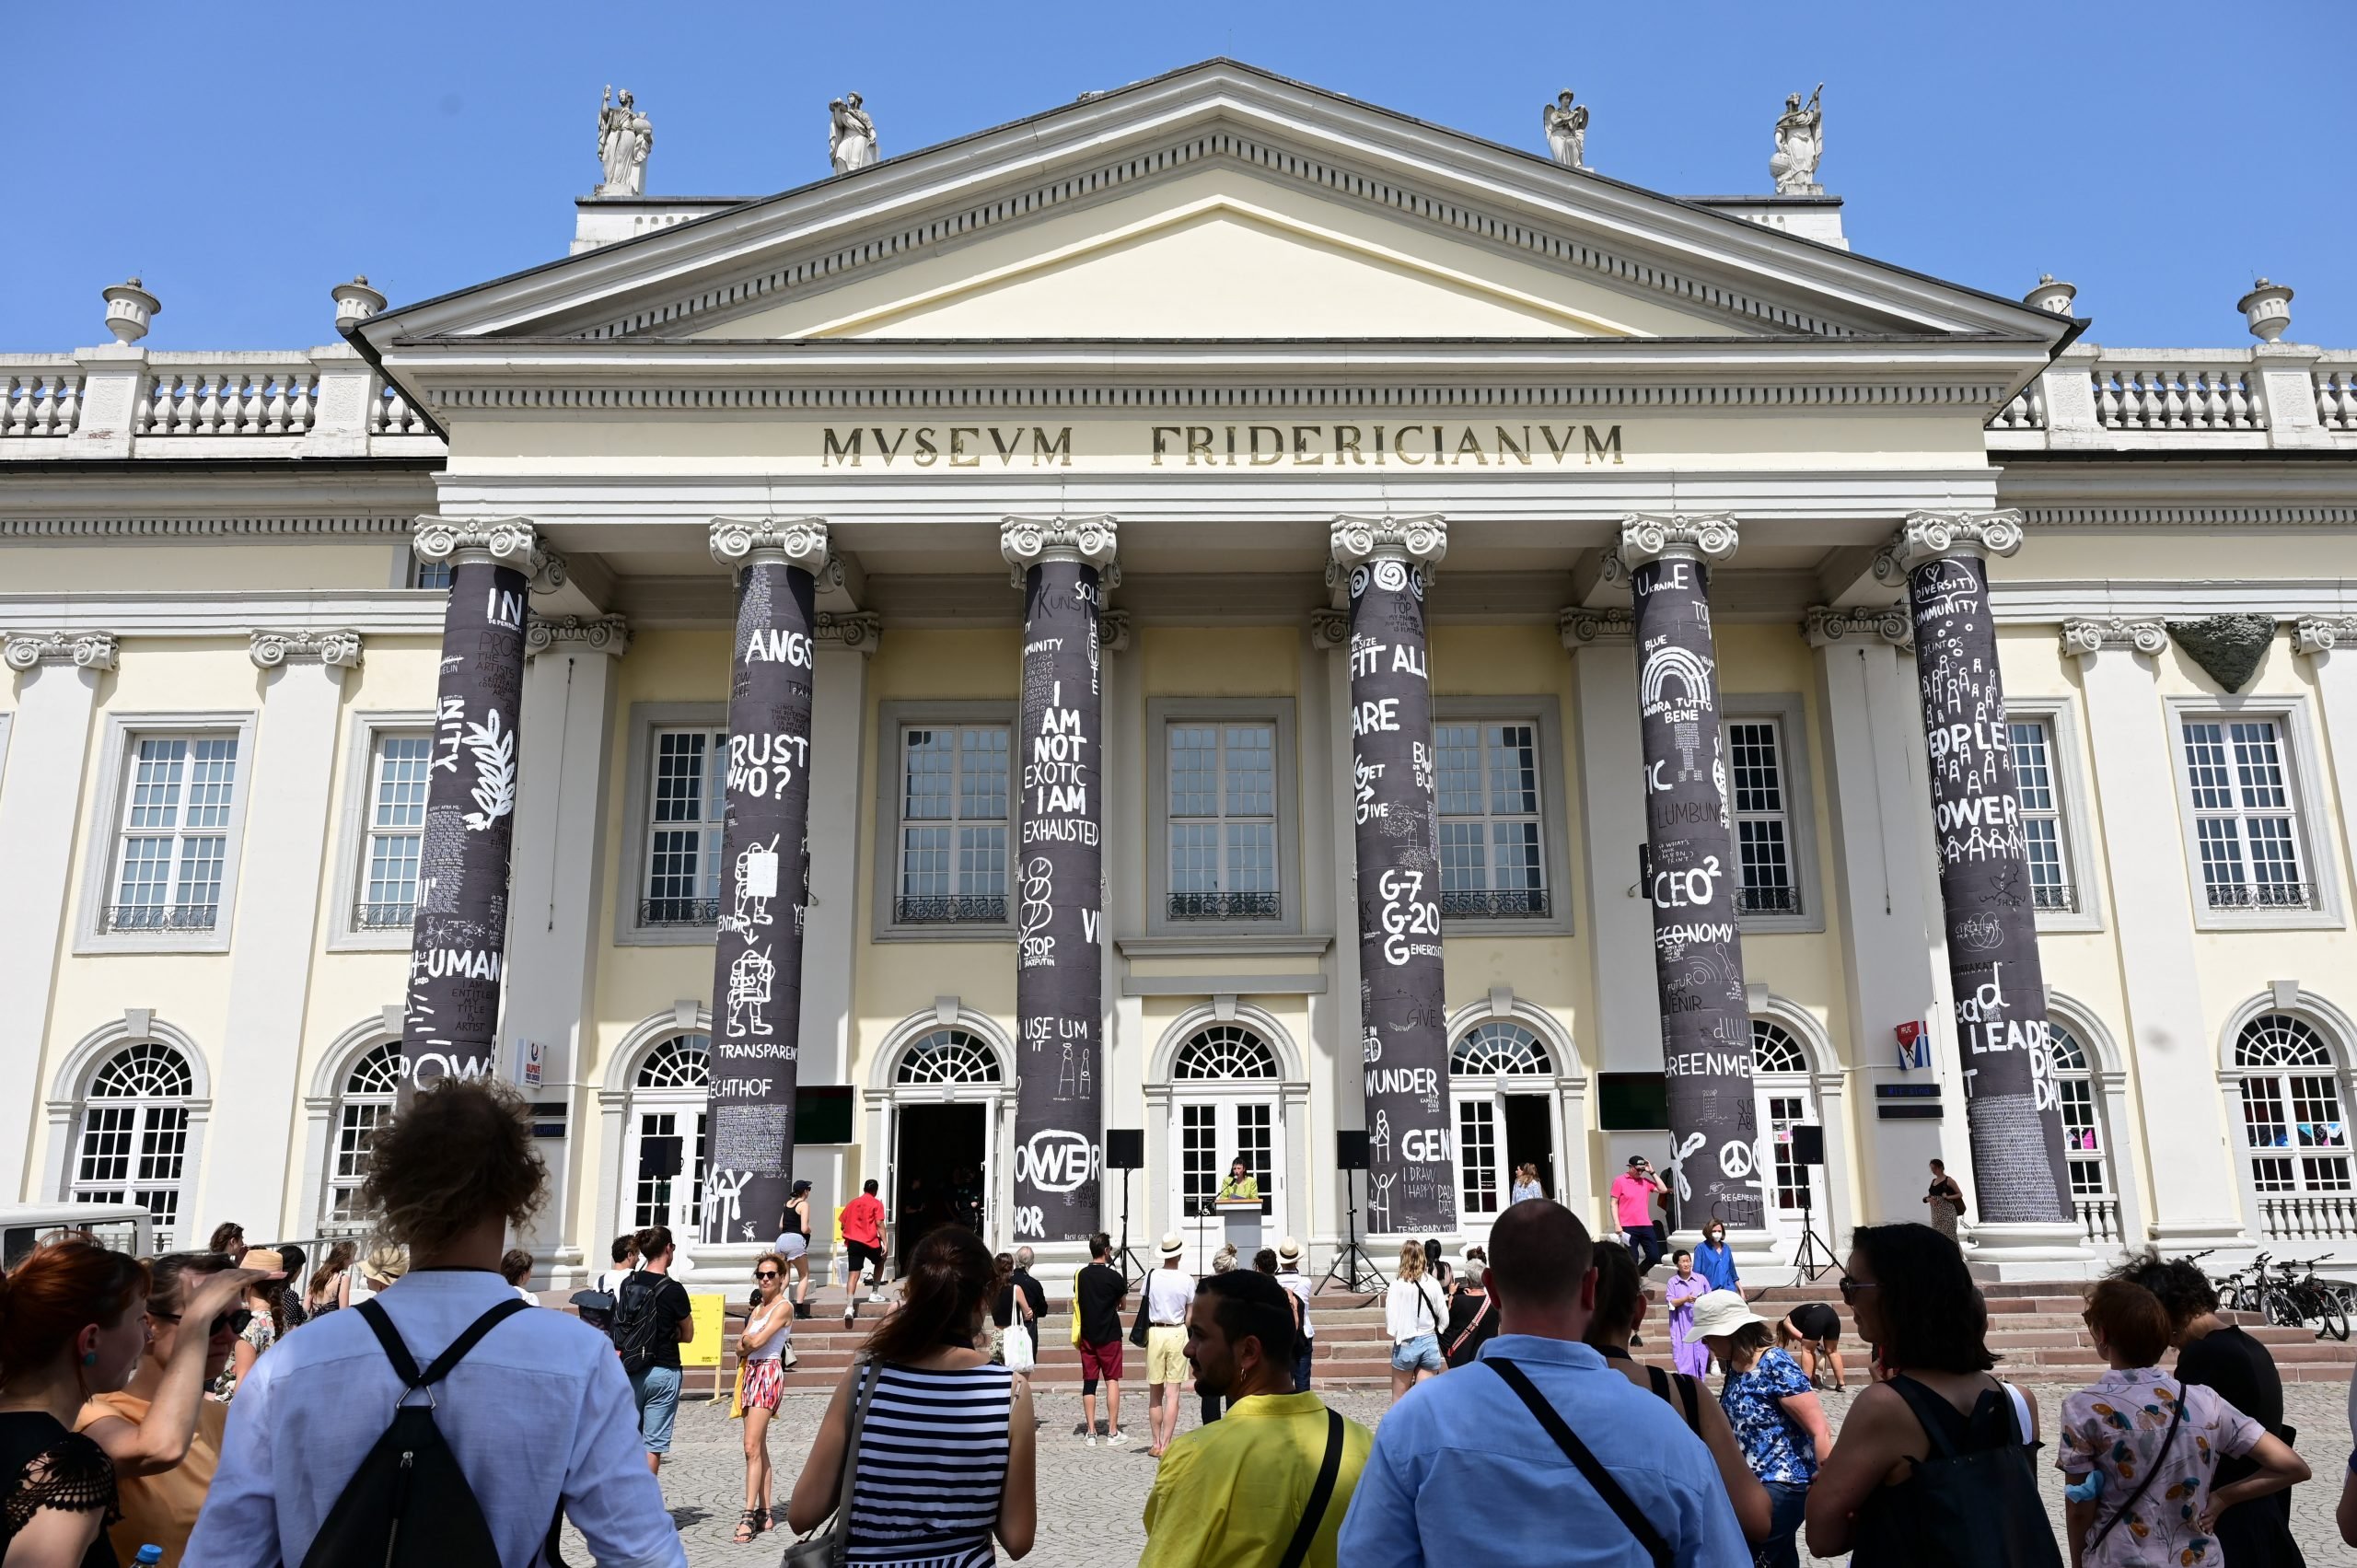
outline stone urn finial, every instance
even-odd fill
[[[126,283],[107,288],[102,293],[107,305],[105,323],[119,343],[127,345],[137,342],[147,334],[152,318],[161,308],[157,298],[143,287],[141,278],[133,275]]]
[[[2254,337],[2267,343],[2277,342],[2289,328],[2291,320],[2290,304],[2294,291],[2287,286],[2273,285],[2265,276],[2256,278],[2251,291],[2237,301],[2237,307],[2245,315],[2248,330]]]
[[[2042,273],[2037,285],[2023,296],[2024,302],[2034,308],[2064,317],[2073,316],[2073,306],[2077,290],[2070,282],[2058,282],[2051,273]]]
[[[352,283],[337,285],[331,291],[336,307],[335,321],[339,331],[345,331],[371,318],[384,308],[388,301],[383,294],[370,286],[365,274],[356,274]]]

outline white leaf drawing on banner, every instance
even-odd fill
[[[473,757],[478,779],[470,794],[480,810],[463,816],[470,830],[485,830],[498,819],[512,813],[516,793],[515,738],[512,729],[503,729],[497,710],[492,709],[483,724],[469,726],[464,743]]]

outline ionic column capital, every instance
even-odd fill
[[[1911,512],[1874,560],[1874,574],[1879,581],[1891,586],[1902,585],[1910,571],[1932,561],[1962,557],[2011,556],[2023,543],[2023,513],[2016,508],[1992,511]]]
[[[1117,571],[1118,532],[1116,519],[1109,516],[1065,517],[1007,517],[1001,523],[1001,552],[1018,584],[1028,567],[1049,562],[1077,563],[1105,573]]]
[[[1622,567],[1629,573],[1660,559],[1679,559],[1715,563],[1732,557],[1739,541],[1736,519],[1731,513],[1705,514],[1632,514],[1623,518],[1616,550]]]
[[[877,611],[820,611],[817,612],[813,631],[814,641],[823,645],[831,645],[869,656],[877,652],[880,642],[882,616]]]
[[[528,618],[525,633],[525,654],[527,660],[552,651],[600,653],[618,659],[628,651],[631,633],[624,616],[585,617],[571,615],[552,618],[532,615]]]
[[[264,669],[277,668],[290,662],[317,663],[333,671],[359,668],[363,658],[363,636],[355,630],[323,631],[256,631],[250,633],[250,656],[256,667]]]
[[[1344,610],[1317,609],[1310,612],[1309,626],[1312,647],[1319,651],[1331,652],[1348,649],[1350,640],[1350,612]]]
[[[5,664],[17,672],[30,670],[39,666],[70,664],[80,668],[100,671],[116,669],[119,657],[119,640],[115,634],[103,632],[60,632],[45,633],[11,633],[5,639]]]
[[[1430,570],[1440,563],[1446,552],[1446,521],[1441,515],[1404,517],[1361,517],[1345,516],[1334,518],[1329,529],[1329,556],[1334,564],[1347,571],[1378,559],[1396,560]]]
[[[1602,645],[1628,645],[1633,643],[1633,615],[1629,610],[1618,608],[1595,609],[1576,606],[1561,610],[1556,620],[1562,646],[1573,655],[1587,647]]]
[[[2108,650],[2125,649],[2151,656],[2165,653],[2170,641],[2166,628],[2159,620],[2116,617],[2075,618],[2064,621],[2061,635],[2064,653],[2086,659]]]
[[[1800,628],[1812,648],[1822,648],[1843,643],[1854,644],[1876,638],[1893,648],[1907,649],[1913,645],[1913,631],[1910,617],[1902,606],[1893,605],[1880,610],[1864,609],[1845,610],[1818,605],[1805,610]]]
[[[2330,654],[2344,646],[2357,653],[2357,617],[2304,616],[2297,620],[2294,628],[2294,647],[2296,652],[2312,657]]]
[[[504,565],[526,575],[533,591],[547,593],[563,586],[567,576],[563,557],[542,544],[533,523],[526,517],[450,518],[427,514],[417,518],[413,526],[412,551],[419,560],[433,563]]]
[[[709,548],[715,563],[733,569],[754,563],[781,563],[799,567],[816,577],[827,567],[830,552],[830,531],[825,520],[814,517],[713,517],[709,526]]]
[[[1124,653],[1129,649],[1132,627],[1129,611],[1120,610],[1100,610],[1097,624],[1099,650],[1110,653]]]

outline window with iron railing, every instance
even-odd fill
[[[637,921],[642,927],[715,924],[720,899],[727,731],[723,727],[657,728],[653,737],[646,856]]]
[[[1743,872],[1736,900],[1738,911],[1745,913],[1801,913],[1799,876],[1794,853],[1782,722],[1771,717],[1729,718],[1724,730],[1734,827]]]
[[[995,924],[1008,921],[1009,729],[1004,724],[908,725],[900,736],[900,826],[892,922],[904,925]]]
[[[235,734],[150,735],[132,738],[111,901],[102,911],[100,925],[107,932],[210,931],[217,923],[237,786],[238,738]]]
[[[355,930],[382,930],[411,925],[416,900],[430,762],[431,737],[423,733],[381,732],[374,738],[360,900],[353,913]]]
[[[2186,718],[2182,740],[2205,901],[2211,910],[2309,910],[2316,907],[2316,889],[2305,871],[2307,864],[2293,794],[2284,726],[2271,718]]]
[[[1276,919],[1282,914],[1277,859],[1276,726],[1271,723],[1197,720],[1169,723],[1166,733],[1167,765],[1167,918],[1181,921]]]
[[[1496,920],[1545,919],[1551,913],[1544,854],[1538,724],[1525,719],[1436,723],[1434,728],[1443,917]]]
[[[2044,718],[2022,718],[2008,721],[2009,749],[2015,776],[2022,837],[2028,863],[2033,908],[2043,912],[2073,912],[2077,907],[2062,827],[2060,796],[2056,780],[2053,730]]]

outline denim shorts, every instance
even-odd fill
[[[653,1365],[631,1376],[630,1380],[645,1452],[652,1454],[665,1454],[670,1448],[682,1375],[679,1368]]]
[[[1425,1333],[1395,1344],[1390,1364],[1393,1369],[1399,1372],[1429,1371],[1436,1373],[1446,1370],[1446,1362],[1434,1333]]]

